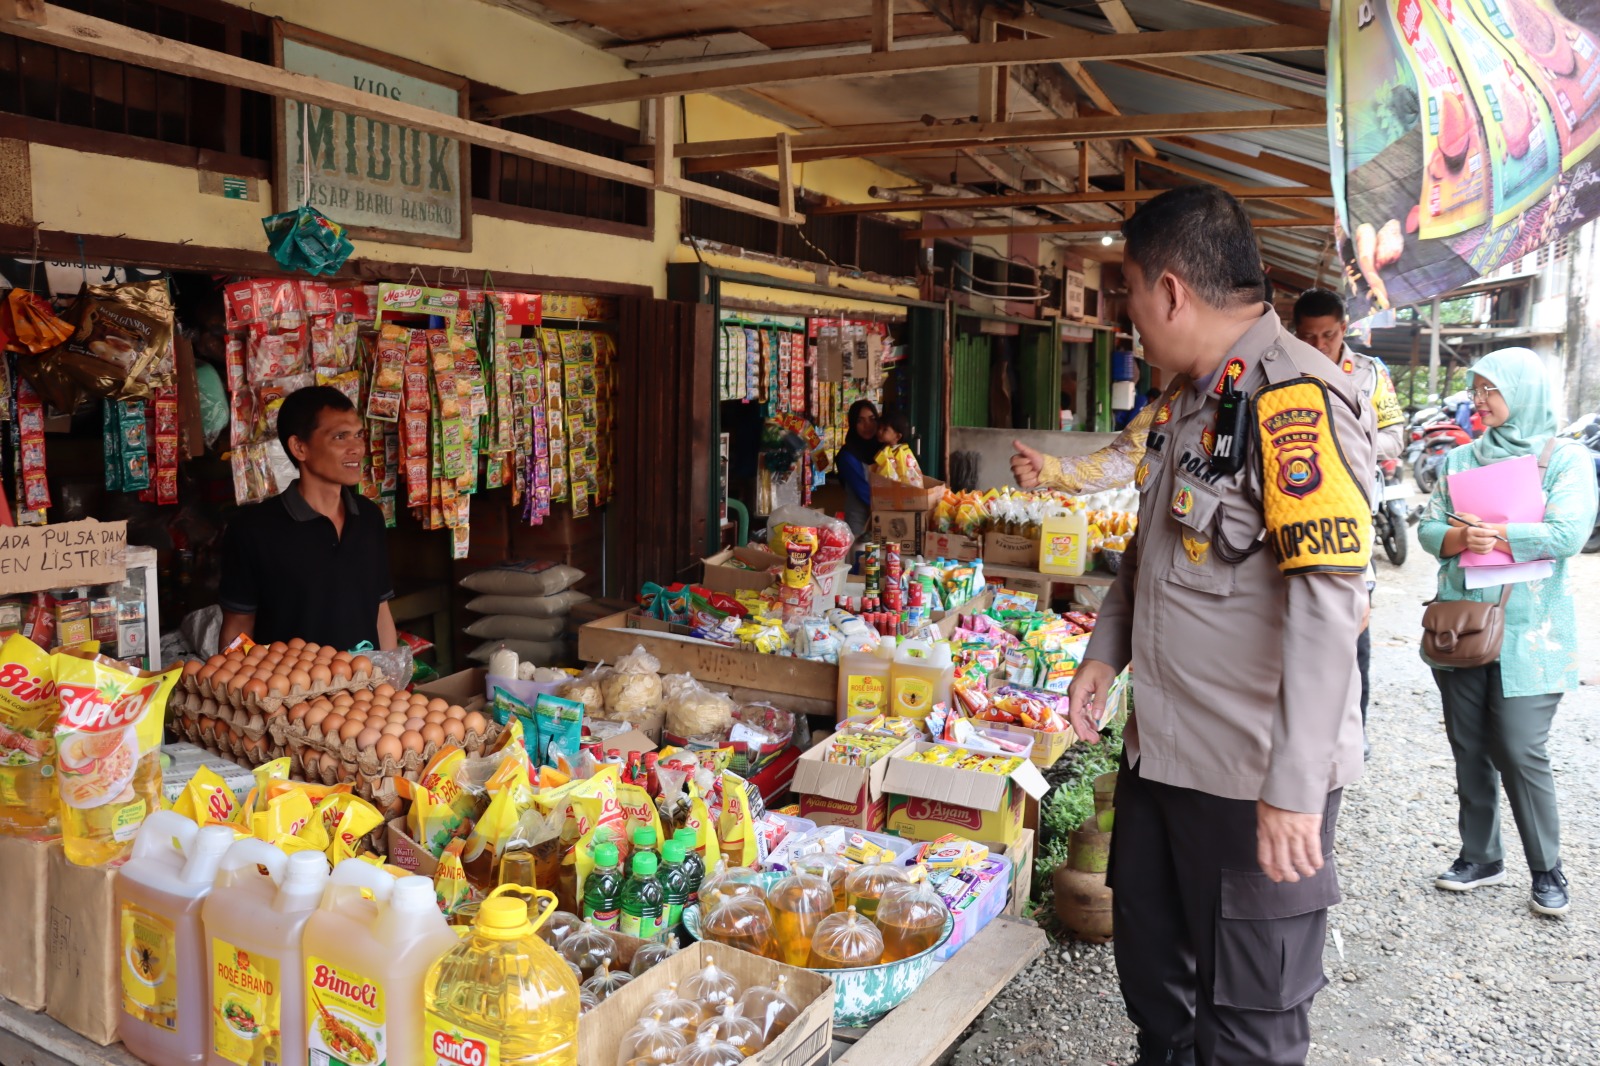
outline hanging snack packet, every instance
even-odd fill
[[[146,816],[161,808],[160,748],[167,700],[182,672],[181,666],[162,673],[147,673],[98,655],[59,650],[52,657],[61,707],[55,730],[64,849],[69,859],[79,865],[103,865],[126,856]]]
[[[19,632],[0,645],[0,834],[53,833],[57,823],[58,800],[55,767],[55,729],[59,706],[52,657]]]

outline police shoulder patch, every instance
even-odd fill
[[[1372,544],[1371,510],[1361,481],[1348,466],[1337,440],[1327,386],[1316,378],[1303,377],[1265,387],[1256,394],[1255,405],[1261,452],[1264,518],[1282,573],[1291,574],[1320,572],[1359,573],[1365,571]]]

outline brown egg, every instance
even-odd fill
[[[227,684],[231,693],[242,694],[245,688],[253,679],[253,672],[241,670],[234,674]]]
[[[338,650],[331,646],[324,646],[316,652],[316,657],[317,661],[326,663],[332,661]]]
[[[225,665],[219,668],[213,676],[212,681],[214,687],[224,687],[232,680],[236,673],[235,667],[229,665]]]
[[[351,691],[352,698],[357,702],[366,703],[370,703],[374,701],[374,695],[370,690],[362,689]]]
[[[425,727],[428,723],[422,718],[418,717],[410,717],[404,723],[407,730],[418,732],[423,732]]]
[[[219,668],[227,662],[226,657],[220,654],[212,656],[206,660],[206,665],[209,666]]]
[[[253,697],[257,699],[264,698],[267,694],[268,690],[268,686],[266,681],[258,679],[251,679],[245,685],[243,689],[244,694],[248,697]]]
[[[425,715],[424,720],[426,724],[441,724],[447,720],[447,716],[444,712],[434,711],[430,711]]]
[[[342,730],[345,724],[345,717],[336,711],[328,714],[322,721],[322,736],[327,737],[335,736]]]
[[[353,673],[357,677],[370,676],[373,670],[373,665],[371,659],[364,655],[359,655],[352,658],[351,662]]]
[[[450,705],[447,701],[441,698],[434,698],[428,702],[426,706],[428,711],[447,711]]]
[[[364,721],[369,717],[366,708],[356,707],[350,707],[342,710],[347,722],[352,721]]]
[[[414,732],[406,731],[401,734],[400,738],[401,742],[407,751],[423,752],[425,745],[424,737]]]
[[[480,712],[469,712],[461,722],[467,733],[482,735],[486,733],[488,722]]]
[[[208,663],[197,670],[196,677],[201,681],[211,681],[219,671],[218,666]]]
[[[268,647],[257,645],[250,650],[244,657],[246,662],[254,663],[264,659],[269,653]]]
[[[418,732],[426,743],[437,745],[444,743],[445,732],[441,725],[426,725]]]
[[[351,669],[348,662],[335,660],[328,665],[331,678],[336,682],[348,682],[351,677]],[[367,697],[371,698],[371,692],[367,690]]]
[[[338,734],[342,742],[357,738],[365,730],[365,722],[357,719],[346,719]]]
[[[273,642],[269,647],[270,652],[281,655],[288,650],[288,645],[281,641],[279,642]]]
[[[335,706],[342,707],[350,707],[354,705],[355,701],[353,697],[349,693],[341,692],[334,695],[331,701]]]
[[[295,637],[287,642],[286,648],[292,650],[298,651],[303,649],[307,646],[306,642],[303,638]]]
[[[325,687],[331,683],[331,673],[328,666],[321,664],[313,666],[308,672],[314,687]]]
[[[460,721],[464,719],[467,713],[463,707],[452,705],[446,710],[447,718],[453,720]]]
[[[279,673],[275,673],[268,678],[268,689],[271,694],[279,696],[287,695],[291,687],[290,679],[286,675]]]
[[[447,738],[459,744],[464,741],[466,734],[466,728],[461,720],[449,720],[443,724],[442,728]]]
[[[311,681],[309,676],[306,671],[296,668],[288,675],[291,683],[292,690],[299,691],[307,691],[311,686]]]
[[[377,686],[373,691],[376,697],[393,697],[396,691],[393,686],[386,682]]]
[[[191,678],[195,676],[204,668],[205,664],[199,660],[189,660],[184,663],[183,673],[186,678]]]
[[[352,661],[353,657],[352,653],[345,651],[337,651],[334,656],[334,660],[347,663]]]
[[[290,706],[287,711],[287,719],[291,724],[303,720],[310,709],[309,705],[303,703]]]
[[[402,735],[405,731],[403,723],[390,721],[380,727],[380,731],[381,735],[398,737]]]
[[[403,744],[398,736],[385,735],[379,738],[375,743],[374,750],[379,757],[385,759],[392,759],[398,761],[401,757],[405,749]]]
[[[326,708],[313,704],[304,716],[304,721],[307,729],[312,729],[323,723],[331,712],[331,708]]]

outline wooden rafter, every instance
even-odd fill
[[[724,91],[757,86],[854,77],[878,77],[918,71],[992,67],[1069,60],[1123,59],[1244,52],[1293,51],[1325,47],[1324,34],[1291,25],[1119,35],[1037,39],[878,52],[814,60],[789,60],[734,68],[605,83],[501,97],[483,102],[478,109],[478,117],[497,118],[639,100],[657,96]]]
[[[660,187],[653,170],[356,89],[352,87],[233,56],[46,4],[43,23],[9,22],[4,28],[15,36],[90,55],[333,109],[348,114],[389,122],[587,174],[649,188]],[[695,183],[673,181],[670,192],[778,221],[798,221],[782,217],[775,206]]]
[[[1262,22],[1286,24],[1327,32],[1329,23],[1329,16],[1325,3],[1322,10],[1284,3],[1279,0],[1186,0],[1191,4],[1242,16]]]
[[[1055,224],[905,229],[899,233],[903,239],[934,239],[942,237],[1036,234],[1114,233],[1120,231],[1120,222],[1085,222]],[[1311,228],[1327,228],[1333,225],[1332,213],[1321,219],[1252,219],[1252,228],[1264,230]]]
[[[1326,181],[1329,175],[1325,170],[1267,152],[1252,155],[1187,136],[1176,135],[1157,138],[1174,145],[1208,157],[1242,166],[1263,173],[1307,184]]]
[[[1216,185],[1230,192],[1239,187],[1239,183],[1230,180],[1226,177],[1183,162],[1163,157],[1130,154],[1129,158],[1136,162]],[[1329,207],[1304,198],[1284,197],[1269,201],[1304,215],[1320,217],[1327,213]]]
[[[46,19],[44,0],[0,0],[0,23],[24,22],[36,24],[40,24]]]
[[[1034,193],[1015,195],[969,197],[932,197],[898,206],[892,209],[932,211],[947,208],[968,210],[986,208],[1033,207],[1045,205],[1132,202],[1139,202],[1155,198],[1167,190],[1093,190],[1082,193]],[[1232,194],[1239,200],[1274,198],[1281,195],[1320,197],[1331,196],[1331,190],[1326,188],[1261,186],[1251,187],[1240,186]],[[812,215],[836,215],[873,213],[885,210],[889,205],[877,202],[820,205],[811,210]]]
[[[770,63],[777,59],[792,60],[816,59],[865,54],[873,49],[869,40],[791,48],[778,51],[764,48],[752,50],[631,60],[627,64],[628,70],[648,76],[722,69]],[[896,38],[894,48],[903,49],[960,44],[965,39],[956,34],[944,33]]]
[[[871,50],[877,52],[887,52],[894,47],[894,30],[895,0],[873,0]]]

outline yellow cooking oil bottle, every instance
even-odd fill
[[[210,1003],[210,1043],[205,1066],[307,1066],[307,1050],[303,1024],[306,998],[302,950],[303,929],[320,902],[328,876],[327,858],[319,851],[302,851],[290,856],[274,845],[253,838],[236,841],[224,855],[215,885],[203,908]]]
[[[1085,511],[1075,511],[1043,520],[1041,534],[1041,554],[1039,568],[1041,572],[1071,576],[1082,575],[1087,568],[1089,550],[1088,517]]]
[[[301,1033],[313,1066],[411,1066],[435,1060],[424,1057],[424,1021],[419,1010],[428,970],[460,941],[438,907],[432,880],[421,876],[396,877],[370,863],[348,858],[335,868],[322,895],[322,903],[305,924],[303,948],[307,1003]]]
[[[850,718],[863,715],[871,716],[887,712],[889,702],[889,693],[895,646],[892,639],[880,642],[875,648],[842,652],[839,657],[839,678],[837,708],[837,721],[842,722]]]
[[[432,1066],[576,1066],[580,989],[571,967],[536,934],[558,907],[553,892],[502,884],[482,904],[469,934],[430,969],[425,990],[425,1061]],[[531,921],[528,900],[540,911]]]
[[[117,872],[114,889],[118,927],[122,1001],[117,1033],[130,1052],[146,1062],[190,1066],[204,1064],[208,1047],[208,991],[201,909],[212,888],[222,857],[236,839],[233,830],[223,825],[198,826],[191,819],[173,811],[156,811],[146,818],[134,839],[131,857]]]
[[[947,642],[932,642],[920,640],[906,640],[899,645],[893,661],[890,685],[890,715],[925,720],[935,704],[949,701],[954,672],[950,646]]]

